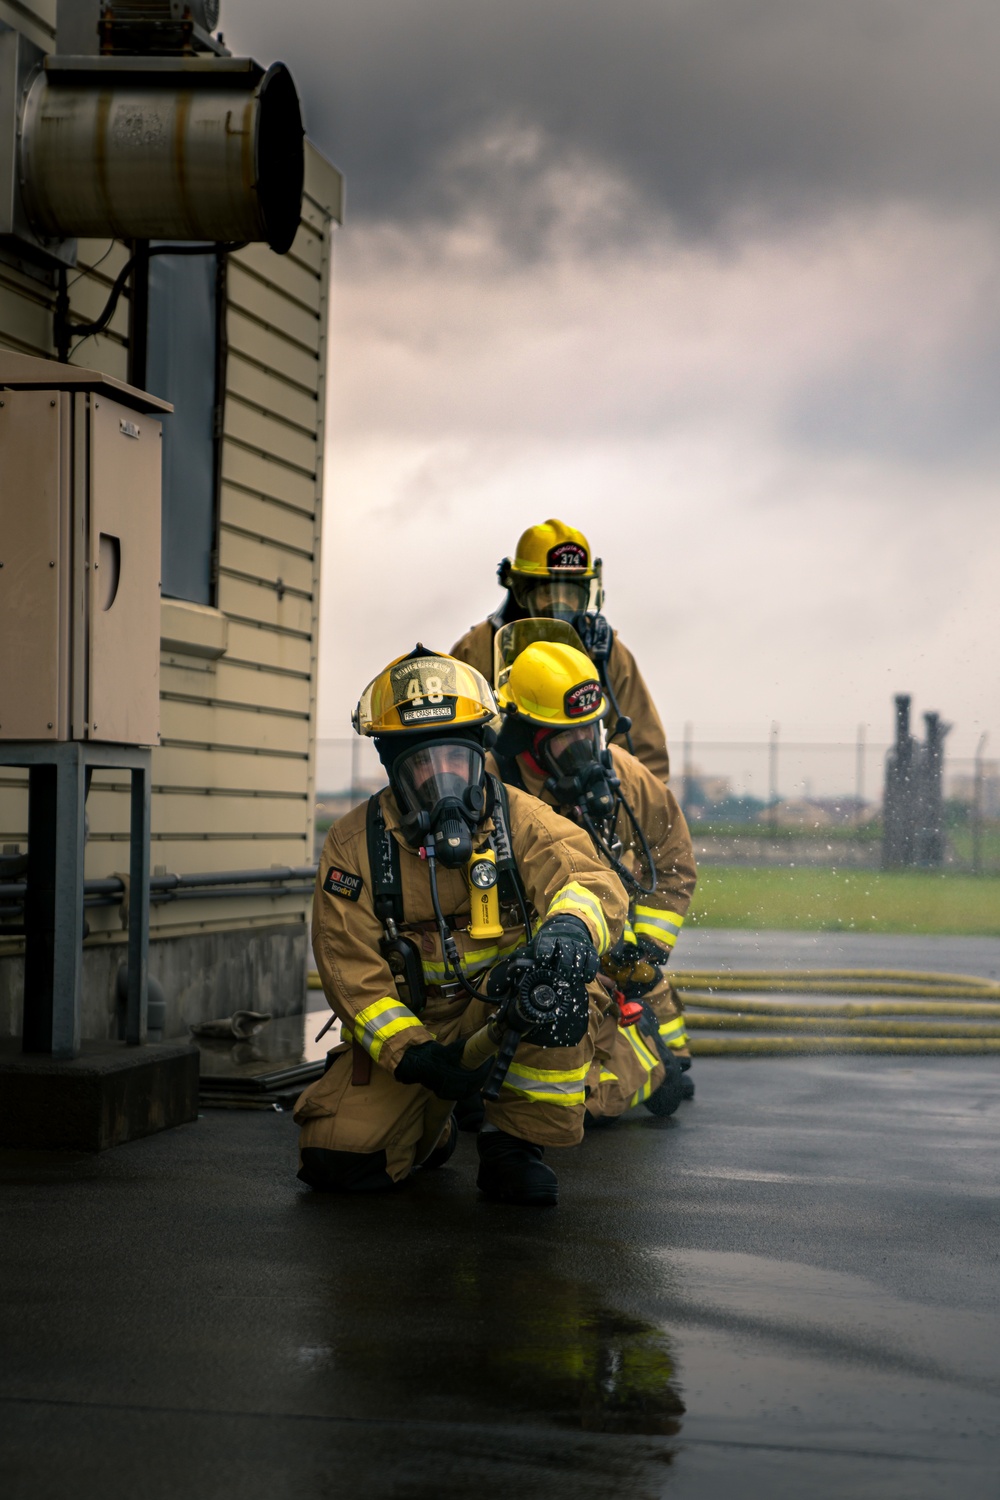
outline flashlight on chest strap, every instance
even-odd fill
[[[504,930],[499,919],[499,907],[496,859],[493,849],[488,846],[474,854],[467,867],[467,874],[471,916],[469,934],[475,940],[497,939],[502,936]]]

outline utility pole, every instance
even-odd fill
[[[859,821],[864,802],[865,776],[866,724],[858,724],[856,746],[855,789],[855,795],[857,806],[857,817]]]
[[[982,874],[982,801],[983,779],[983,755],[989,735],[984,731],[980,736],[975,755],[972,818],[972,860],[973,874]]]
[[[768,796],[770,813],[770,825],[773,834],[776,830],[777,824],[778,800],[778,754],[779,726],[777,722],[772,722],[770,734],[769,749],[769,792]]]
[[[693,772],[693,724],[688,720],[684,726],[683,754],[682,795],[682,805],[685,811],[689,808],[692,790]]]

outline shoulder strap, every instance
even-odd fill
[[[374,909],[380,922],[384,923],[391,917],[399,927],[404,922],[402,885],[396,841],[386,826],[381,807],[380,793],[370,796],[367,809],[366,830]]]
[[[584,614],[577,615],[574,625],[583,642],[585,651],[598,669],[602,685],[607,686],[606,673],[614,641],[614,633],[606,618],[601,614]]]
[[[530,910],[530,903],[514,857],[510,829],[510,811],[506,788],[502,780],[490,773],[489,780],[492,791],[491,817],[494,825],[493,842],[496,857],[498,894],[504,905],[520,905],[523,914]]]
[[[515,756],[505,755],[499,752],[498,747],[494,746],[493,755],[500,773],[500,779],[502,783],[516,786],[519,790],[526,790],[520,767]]]

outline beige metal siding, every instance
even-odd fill
[[[319,565],[322,501],[322,460],[331,216],[340,216],[340,174],[308,146],[303,224],[287,257],[255,244],[229,258],[228,363],[219,508],[218,606],[228,619],[227,650],[217,659],[169,649],[161,657],[161,742],[153,756],[152,865],[176,873],[305,864],[312,860]],[[152,908],[152,936],[307,919],[307,900],[248,896],[226,901],[182,901]],[[0,264],[0,344],[51,357],[54,289]],[[127,788],[123,773],[96,773],[88,805],[87,876],[96,877],[127,868]],[[72,317],[96,318],[127,255],[123,245],[81,241],[79,269],[70,273]],[[126,379],[128,308],[124,297],[107,335],[86,341],[71,358]],[[0,774],[0,842],[25,842],[26,796],[20,776]],[[122,939],[116,911],[91,912],[92,943]],[[0,0],[0,17],[6,19],[13,0]],[[54,17],[54,3],[30,9]]]

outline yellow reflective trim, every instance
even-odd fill
[[[398,1007],[400,1003],[398,997],[386,997],[365,1008],[356,1014],[353,1025],[363,1027],[387,1010]]]
[[[650,938],[668,948],[673,948],[684,922],[684,918],[676,913],[637,904],[634,913],[634,926],[636,933]]]
[[[654,1092],[651,1078],[646,1081],[634,1095],[630,1098],[628,1107],[633,1107],[644,1102]]]
[[[684,1018],[679,1016],[663,1022],[659,1025],[658,1029],[661,1036],[666,1037],[684,1031]]]
[[[599,898],[575,881],[566,885],[556,894],[547,911],[547,918],[563,911],[577,916],[585,912],[596,925],[598,934],[597,950],[602,955],[610,945],[610,934]]]
[[[599,1078],[599,1082],[602,1083],[611,1081],[618,1082],[617,1075],[610,1071],[602,1068]]]
[[[525,943],[526,939],[522,931],[513,941],[506,943],[500,942],[481,949],[470,950],[460,955],[462,972],[467,975],[473,972],[489,967],[503,957],[509,956]],[[431,982],[444,982],[453,971],[443,961],[421,957],[423,975]]]
[[[385,1042],[393,1035],[405,1029],[422,1026],[418,1018],[395,997],[380,1000],[362,1010],[354,1019],[352,1028],[355,1040],[369,1052],[373,1060],[377,1062]],[[377,1017],[393,1012],[393,1018],[379,1025]]]
[[[532,1102],[562,1107],[581,1105],[585,1103],[586,1096],[583,1088],[569,1092],[561,1092],[553,1093],[523,1089],[511,1084],[509,1080],[505,1080],[502,1087],[501,1095],[506,1091],[515,1095],[519,1098]]]
[[[518,1075],[535,1081],[546,1082],[554,1082],[577,1081],[585,1078],[590,1066],[590,1063],[568,1070],[553,1070],[534,1068],[518,1063],[513,1063],[509,1071]]]
[[[422,1023],[414,1016],[412,1017],[401,1017],[389,1023],[380,1031],[379,1035],[372,1043],[369,1049],[373,1060],[377,1062],[381,1051],[386,1041],[395,1034],[403,1030],[414,1027],[420,1027]]]
[[[650,1047],[642,1036],[636,1033],[634,1026],[621,1029],[646,1072],[650,1072],[662,1061],[659,1057]]]

